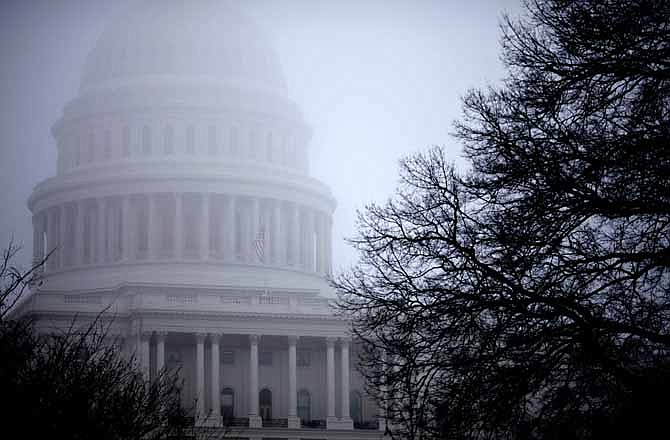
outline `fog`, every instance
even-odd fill
[[[342,238],[355,234],[355,212],[367,203],[383,201],[393,193],[397,180],[397,162],[400,157],[436,145],[445,145],[454,161],[462,168],[461,147],[450,135],[453,121],[460,116],[460,97],[469,89],[499,82],[503,71],[499,58],[499,22],[503,12],[518,13],[519,0],[417,1],[287,1],[253,0],[240,3],[246,15],[266,33],[274,45],[284,72],[289,97],[298,104],[313,132],[310,144],[311,175],[327,183],[338,203],[334,216],[333,259],[335,269],[355,263],[355,254]],[[3,1],[0,5],[0,186],[0,238],[3,248],[11,236],[24,247],[20,262],[27,263],[32,245],[31,218],[26,203],[34,185],[56,173],[56,146],[50,129],[62,114],[64,104],[77,95],[86,54],[91,50],[109,18],[125,9],[131,2],[79,0]]]

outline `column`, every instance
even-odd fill
[[[56,268],[57,258],[57,252],[53,252],[55,245],[56,241],[55,236],[55,212],[53,208],[46,210],[46,243],[45,245],[46,255],[50,255],[47,261],[47,271],[51,271]]]
[[[106,207],[107,203],[105,198],[100,198],[96,200],[97,208],[97,214],[96,221],[97,219],[96,232],[96,262],[99,264],[105,263],[106,257],[105,259],[106,252],[105,246],[106,228],[105,222],[106,218]]]
[[[316,219],[314,211],[312,209],[308,209],[305,216],[305,238],[306,238],[304,246],[305,250],[304,265],[305,270],[312,272],[316,271],[315,262],[316,258],[315,253],[314,239],[316,227],[315,223]]]
[[[72,263],[76,266],[84,264],[84,249],[87,244],[85,241],[89,238],[85,234],[85,229],[84,225],[85,221],[85,203],[80,199],[76,204],[75,223],[75,229],[73,259]]]
[[[259,335],[250,335],[250,354],[249,377],[249,428],[258,428],[262,427],[262,421],[258,413],[259,396],[258,383],[258,349]]]
[[[130,209],[130,196],[128,195],[122,196],[122,260],[127,261],[132,258],[132,224]]]
[[[275,200],[273,204],[272,229],[270,241],[272,249],[273,263],[277,265],[282,265],[283,261],[282,256],[284,253],[283,244],[282,246],[283,241],[280,236],[281,232],[281,203],[279,200]]]
[[[251,197],[250,223],[250,236],[248,240],[249,251],[248,255],[249,257],[249,261],[259,264],[263,262],[264,257],[263,256],[264,249],[256,249],[256,239],[258,238],[259,228],[259,201],[257,197]]]
[[[328,214],[326,219],[325,242],[325,250],[326,254],[325,261],[325,274],[330,275],[332,271],[332,219]]]
[[[221,409],[220,397],[221,393],[220,384],[220,335],[215,333],[209,335],[211,346],[211,366],[210,370],[211,374],[211,381],[210,379],[211,390],[210,394],[211,398],[211,413],[212,421],[217,425],[221,423],[221,418],[220,407]]]
[[[195,335],[196,339],[196,420],[205,416],[204,407],[205,400],[204,377],[204,343],[205,335],[200,333]]]
[[[237,233],[236,228],[235,210],[236,208],[236,196],[230,195],[225,205],[224,226],[225,237],[224,240],[224,259],[228,261],[235,261],[235,237]]]
[[[141,370],[147,380],[150,378],[150,338],[151,334],[148,332],[142,332],[140,335],[140,347],[139,353],[140,359],[140,364]]]
[[[298,338],[297,336],[288,336],[288,367],[289,374],[288,381],[289,385],[288,390],[289,397],[288,414],[288,428],[293,429],[300,428],[300,420],[297,416],[297,384],[296,361],[296,346]]]
[[[184,243],[183,232],[183,207],[182,196],[179,192],[174,194],[175,202],[175,225],[174,248],[174,254],[173,254],[176,259],[181,259],[183,254],[183,247]]]
[[[385,373],[382,377],[382,385],[379,390],[378,405],[379,403],[378,414],[378,429],[381,431],[387,431],[386,407],[387,403],[387,387],[386,382],[387,378]],[[386,372],[387,364],[386,351],[381,352],[380,361],[382,371]]]
[[[166,332],[156,332],[156,369],[157,377],[160,377],[161,372],[165,366],[165,344]]]
[[[346,338],[340,338],[341,358],[341,420],[342,424],[346,424],[349,426],[342,426],[343,429],[353,429],[353,422],[350,416],[349,400],[350,394],[350,364],[349,360],[350,348],[350,341]]]
[[[299,206],[295,203],[292,207],[292,222],[290,242],[291,244],[291,255],[292,253],[290,264],[297,267],[300,263],[300,248],[301,250],[300,241],[301,236],[300,225],[300,213]]]
[[[318,217],[319,221],[318,236],[318,269],[319,274],[327,274],[326,266],[327,256],[326,241],[327,225],[326,227],[327,219],[327,215],[324,213],[320,213]]]
[[[210,222],[210,197],[208,193],[202,193],[202,209],[201,213],[200,236],[200,258],[204,260],[209,258],[210,250],[209,230]]]
[[[32,219],[33,227],[33,257],[32,262],[33,266],[39,265],[43,258],[44,254],[44,242],[43,240],[44,236],[43,232],[44,228],[43,214],[33,215]]]
[[[64,204],[59,207],[60,212],[59,221],[59,229],[58,238],[57,242],[59,247],[59,266],[62,270],[66,265],[66,210]]]
[[[334,347],[335,338],[326,338],[327,350],[327,369],[326,373],[327,379],[327,424],[331,424],[336,421],[335,412],[335,370]]]
[[[156,198],[156,194],[147,194],[147,199],[147,259],[152,260],[156,259],[158,254],[158,231],[156,219],[157,217]]]

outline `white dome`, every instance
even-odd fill
[[[177,79],[192,79],[216,81],[285,94],[285,81],[278,57],[261,33],[260,29],[244,16],[239,9],[230,3],[210,0],[201,1],[169,0],[148,0],[110,23],[87,58],[81,82],[82,91],[159,76]]]

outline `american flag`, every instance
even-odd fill
[[[261,231],[257,232],[256,237],[254,240],[254,244],[256,255],[258,259],[260,262],[264,262],[264,241],[265,243],[264,231]]]

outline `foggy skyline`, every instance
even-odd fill
[[[514,16],[518,1],[418,2],[328,2],[252,0],[242,5],[247,15],[272,39],[288,84],[288,96],[299,105],[313,133],[310,145],[311,175],[328,184],[338,202],[334,218],[334,269],[354,263],[355,255],[342,239],[355,234],[355,210],[372,201],[383,201],[393,193],[397,179],[397,162],[402,156],[435,145],[446,145],[453,161],[460,162],[460,145],[449,136],[453,120],[460,116],[460,97],[470,88],[484,87],[502,77],[498,23],[504,9]],[[20,262],[26,263],[31,252],[31,226],[26,201],[34,185],[56,173],[56,147],[49,130],[62,113],[63,106],[76,95],[86,54],[94,45],[110,16],[130,2],[52,1],[3,2],[0,8],[0,92],[3,98],[0,126],[2,137],[0,176],[2,187],[0,227],[4,247],[11,236],[24,247]]]

